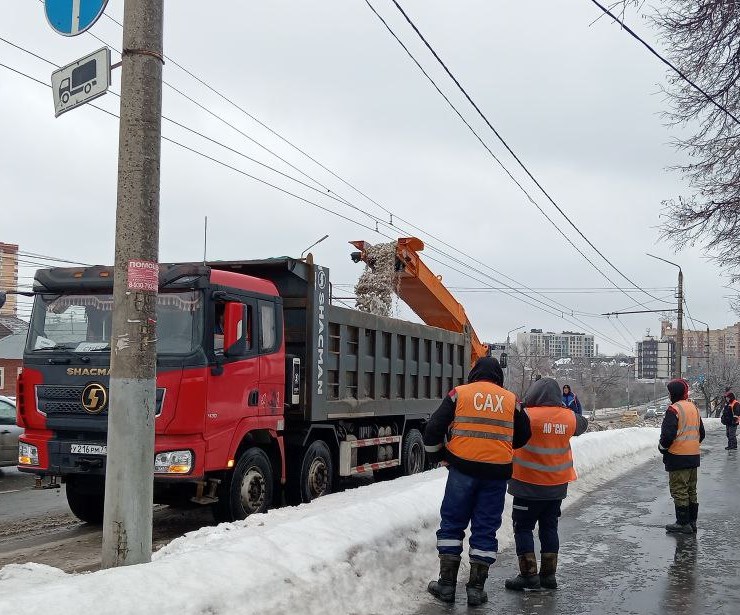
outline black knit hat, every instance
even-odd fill
[[[672,403],[687,399],[689,391],[689,384],[685,379],[680,378],[669,381],[666,386]]]

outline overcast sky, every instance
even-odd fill
[[[476,287],[476,292],[454,290],[482,339],[499,341],[514,327],[596,331],[601,352],[623,351],[650,330],[659,331],[658,314],[623,316],[620,322],[586,315],[565,319],[484,287],[500,287],[505,273],[509,285],[539,289],[602,289],[535,296],[537,300],[564,303],[562,310],[594,314],[618,310],[668,307],[641,293],[621,294],[583,259],[528,200],[444,102],[362,0],[203,1],[178,0],[165,6],[165,53],[392,212],[398,229],[378,228],[389,235],[419,234],[399,217],[423,229],[422,238],[450,256],[428,251],[430,267],[455,289]],[[402,5],[501,134],[579,228],[624,273],[656,297],[672,300],[677,269],[644,256],[649,250],[683,266],[689,310],[714,328],[734,324],[720,271],[694,247],[677,253],[658,239],[662,200],[689,193],[680,175],[665,169],[681,160],[669,143],[677,132],[664,126],[663,66],[616,26],[601,18],[590,1],[403,0]],[[374,216],[388,222],[390,215],[305,158],[168,61],[163,78],[345,199],[355,208],[338,203],[164,121],[162,134],[351,218],[345,220],[166,142],[162,149],[160,261],[198,260],[203,254],[203,217],[209,218],[209,259],[245,259],[298,254],[326,232],[331,236],[313,250],[316,261],[329,267],[334,285],[355,283],[361,269],[349,260],[349,240],[386,241],[375,230]],[[54,119],[51,91],[0,67],[0,241],[19,243],[22,250],[82,262],[111,264],[113,257],[118,132],[116,120],[87,106]],[[370,0],[498,156],[566,235],[622,289],[630,285],[602,261],[539,193],[443,73],[389,0]],[[33,0],[6,0],[0,36],[58,64],[69,63],[102,45],[88,34],[66,39],[46,24],[42,4]],[[316,185],[169,88],[164,88],[164,114],[236,150]],[[0,61],[49,83],[52,67],[0,41]],[[91,31],[118,50],[121,44],[121,27],[103,17]],[[657,37],[643,19],[627,15],[637,30],[654,43]],[[121,21],[124,2],[111,0],[105,13]],[[97,103],[116,112],[119,99],[109,93]],[[120,71],[114,71],[112,90],[119,92]],[[347,296],[350,288],[335,286],[336,295]]]

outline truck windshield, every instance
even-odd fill
[[[54,294],[36,295],[27,344],[28,351],[106,352],[110,350],[110,343],[113,301],[112,294]],[[159,293],[157,301],[157,353],[162,354],[190,354],[200,346],[203,335],[203,302],[201,293],[192,291],[180,292]]]

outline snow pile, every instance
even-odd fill
[[[446,476],[444,468],[430,472],[332,495],[300,507],[279,509],[236,523],[201,529],[176,540],[155,554],[153,563],[86,574],[67,575],[53,568],[35,565],[9,565],[0,570],[0,613],[59,615],[93,612],[97,615],[131,613],[139,615],[248,613],[290,614],[414,612],[428,580],[437,574],[435,539]],[[633,428],[586,434],[572,441],[579,479],[571,488],[566,507],[594,488],[650,458],[657,457],[658,429]],[[500,550],[512,546],[511,501],[507,496],[503,525],[499,533]],[[503,553],[502,560],[513,566],[514,553]]]
[[[366,266],[355,287],[356,307],[362,311],[381,316],[391,316],[393,301],[393,294],[396,287],[397,277],[395,269],[396,241],[368,247],[366,251]]]

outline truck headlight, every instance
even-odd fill
[[[38,466],[39,464],[38,448],[22,441],[19,441],[18,460],[19,465],[25,465]]]
[[[193,455],[190,450],[179,450],[159,453],[155,455],[154,472],[158,474],[186,474],[190,472],[192,467]]]

